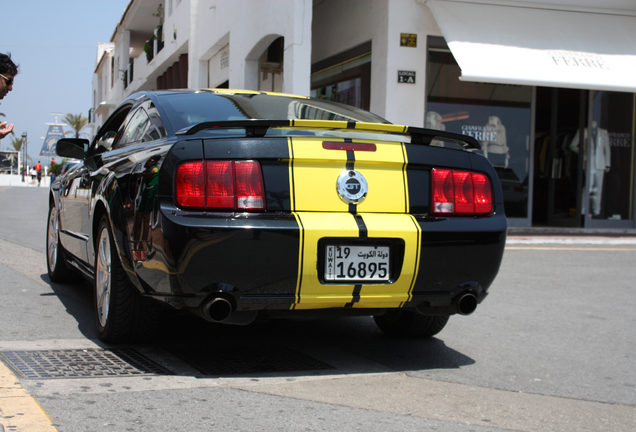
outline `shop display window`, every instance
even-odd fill
[[[460,80],[461,71],[450,51],[442,47],[436,47],[429,44],[427,76],[427,97],[425,121],[425,127],[473,136],[481,143],[483,153],[493,165],[499,176],[503,188],[505,210],[507,217],[528,218],[529,157],[531,122],[532,88],[527,86],[466,82]]]
[[[370,105],[371,43],[367,43],[348,51],[322,61],[312,66],[311,83],[311,97],[329,100],[357,107],[369,111]]]
[[[593,91],[592,96],[592,111],[591,134],[588,138],[591,147],[587,151],[587,157],[585,169],[589,169],[588,191],[589,195],[589,219],[618,220],[632,219],[633,200],[634,120],[634,107],[635,101],[634,94],[602,91]]]

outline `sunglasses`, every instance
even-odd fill
[[[11,86],[13,83],[14,79],[12,78],[8,78],[5,76],[1,74],[0,73],[0,77],[4,78],[7,86]]]

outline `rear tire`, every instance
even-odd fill
[[[429,338],[439,333],[444,328],[450,317],[446,315],[442,316],[422,315],[414,312],[401,310],[396,313],[390,312],[384,315],[374,316],[376,324],[382,332],[390,336],[402,338]]]
[[[60,243],[59,234],[59,213],[55,205],[51,204],[49,211],[47,229],[47,242],[46,246],[47,256],[47,270],[49,278],[52,282],[58,283],[70,281],[73,276],[72,271],[68,268],[65,260],[63,248]]]
[[[157,326],[157,311],[146,307],[140,294],[130,280],[123,268],[119,259],[110,227],[107,217],[103,216],[99,225],[97,240],[95,247],[96,252],[95,261],[94,295],[98,336],[102,341],[117,343],[135,341],[151,338]]]

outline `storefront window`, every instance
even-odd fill
[[[459,80],[461,70],[452,55],[447,49],[429,46],[427,77],[427,98],[425,127],[473,136],[481,143],[484,155],[490,160],[498,174],[502,184],[505,210],[508,217],[527,218],[528,214],[529,150],[531,119],[532,87],[525,86],[466,82]]]
[[[312,67],[311,84],[311,97],[329,100],[369,110],[370,106],[371,44],[365,44],[361,46],[321,62]]]
[[[593,107],[591,133],[589,140],[591,147],[587,152],[590,161],[585,165],[589,172],[589,217],[594,219],[615,220],[632,219],[632,215],[634,139],[634,94],[600,91],[592,93],[593,99]]]

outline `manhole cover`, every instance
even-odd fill
[[[109,350],[95,349],[69,350],[16,351],[6,352],[0,352],[0,358],[15,372],[20,376],[27,379],[83,378],[131,376],[172,374],[173,373],[132,349],[115,349]]]
[[[249,346],[226,346],[195,348],[168,348],[170,352],[205,375],[219,376],[243,374],[302,371],[325,370],[334,369],[334,367],[301,353],[279,346]]]

